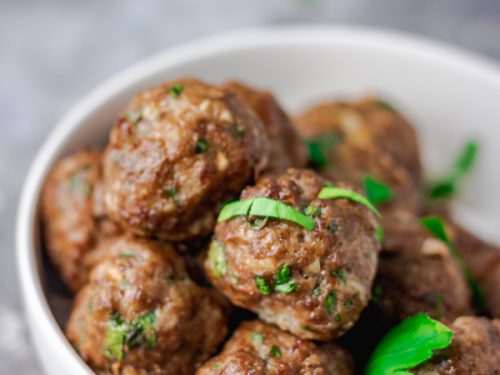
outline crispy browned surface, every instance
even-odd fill
[[[197,371],[195,375],[300,375],[325,375],[329,374],[342,375],[354,374],[352,359],[349,354],[334,344],[330,343],[319,346],[307,340],[301,339],[279,330],[273,326],[257,321],[245,322],[237,329],[232,337],[226,344],[223,352],[209,361]],[[279,348],[280,355],[271,355],[272,347]]]
[[[135,240],[125,237],[115,241],[110,247],[107,258],[101,261],[91,272],[89,284],[82,289],[78,295],[67,328],[67,335],[84,360],[99,373],[126,374],[192,374],[197,367],[215,352],[227,333],[225,308],[205,289],[198,287],[190,280],[181,257],[175,253],[171,246],[144,240]],[[157,338],[155,348],[149,348],[142,344],[131,349],[121,362],[105,354],[106,325],[114,313],[118,313],[124,321],[129,322],[149,312],[154,312],[156,320],[155,329]]]
[[[117,235],[120,231],[116,225],[107,219],[103,213],[102,202],[101,169],[101,152],[82,150],[66,157],[56,163],[48,176],[43,190],[42,209],[45,233],[46,246],[51,259],[57,267],[63,280],[72,291],[77,291],[87,280],[89,269],[85,264],[85,257],[94,250],[100,241]]]
[[[409,212],[400,211],[384,217],[384,224],[385,240],[379,262],[379,267],[375,283],[375,300],[385,316],[391,321],[399,321],[418,312],[426,312],[431,316],[444,321],[451,321],[460,316],[472,313],[471,300],[471,293],[458,263],[454,260],[445,243],[436,239],[421,226],[419,219]]]
[[[126,110],[119,118],[111,132],[110,139],[104,158],[104,171],[106,192],[105,201],[107,209],[111,216],[137,234],[152,235],[171,240],[183,240],[209,233],[213,228],[215,216],[220,203],[237,196],[247,183],[264,169],[268,161],[268,141],[262,124],[255,113],[226,91],[193,79],[184,79],[167,83],[137,94]],[[177,99],[169,91],[176,84],[182,84],[183,90]],[[198,145],[205,143],[207,149],[202,151]]]
[[[270,219],[262,228],[258,229],[242,217],[218,223],[215,232],[215,240],[224,251],[227,262],[227,272],[221,277],[217,276],[209,257],[205,265],[211,282],[235,304],[258,313],[262,320],[272,323],[303,338],[329,340],[342,334],[353,325],[370,298],[370,290],[376,267],[379,244],[374,235],[377,222],[372,213],[364,206],[345,199],[323,200],[316,198],[325,181],[312,171],[291,169],[281,177],[267,177],[260,180],[256,186],[246,188],[240,198],[265,197],[279,200],[297,209],[303,209],[310,205],[320,208],[320,214],[315,218],[316,227],[311,231],[288,221]],[[274,293],[266,297],[256,287],[255,276],[261,276],[270,284],[277,272],[284,264],[288,264],[298,289],[290,294]],[[333,293],[333,310],[328,312],[324,302]],[[340,270],[344,277],[334,273]]]
[[[500,321],[476,317],[462,317],[455,320],[450,326],[454,333],[451,346],[437,354],[428,362],[411,372],[420,375],[495,375],[500,374]]]
[[[452,238],[461,254],[462,254],[481,290],[485,296],[485,306],[488,313],[495,318],[500,318],[500,248],[483,241],[455,223],[449,226]]]
[[[368,98],[357,102],[348,102],[336,101],[323,103],[313,107],[295,119],[295,123],[303,136],[307,138],[313,138],[328,134],[336,134],[338,141],[328,156],[329,164],[320,171],[324,176],[333,180],[345,181],[358,187],[362,186],[363,176],[367,173],[387,184],[395,190],[396,198],[391,205],[405,208],[416,212],[420,207],[421,168],[417,137],[413,128],[403,116],[393,109],[389,109],[373,98]]]
[[[306,151],[297,131],[291,122],[288,116],[271,93],[264,91],[260,91],[236,81],[225,83],[224,88],[235,94],[242,101],[255,111],[263,123],[270,141],[271,145],[269,172],[277,175],[283,173],[290,167],[305,167],[307,163],[307,158]]]

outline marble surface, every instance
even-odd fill
[[[0,331],[0,374],[20,373],[25,375],[42,374],[30,341],[23,318],[15,265],[14,220],[20,188],[34,153],[65,111],[83,95],[112,74],[147,55],[181,42],[216,32],[258,25],[320,22],[327,24],[358,24],[394,28],[433,37],[471,49],[495,59],[500,59],[500,1],[496,0],[187,0],[81,0],[1,0],[0,5],[0,63],[1,73],[0,96],[0,112],[3,118],[0,128]]]

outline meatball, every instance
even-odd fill
[[[451,345],[432,357],[431,360],[411,371],[417,375],[478,374],[500,374],[500,321],[476,317],[460,317],[453,322],[450,327],[454,333]]]
[[[104,214],[102,198],[101,167],[101,153],[97,151],[82,150],[66,157],[56,163],[48,176],[43,189],[42,210],[45,240],[49,256],[58,269],[63,280],[72,291],[76,291],[87,281],[89,268],[86,264],[85,258],[90,254],[101,241],[116,236],[120,231],[117,225],[107,219]]]
[[[110,244],[108,255],[91,271],[89,283],[78,293],[67,327],[67,336],[81,356],[96,372],[106,374],[191,374],[217,350],[227,334],[227,319],[224,306],[207,290],[196,285],[190,280],[181,257],[175,253],[172,246],[149,241],[123,237]]]
[[[232,82],[225,83],[224,88],[235,94],[242,101],[255,111],[263,123],[272,146],[270,153],[270,164],[268,170],[272,173],[277,175],[283,173],[290,167],[305,167],[307,162],[306,151],[302,141],[288,116],[271,93],[254,89],[238,82]]]
[[[450,222],[451,236],[460,252],[463,256],[474,278],[477,282],[485,298],[485,308],[490,315],[495,318],[500,318],[500,294],[498,290],[500,283],[500,248],[485,242],[475,236],[463,228],[456,224]]]
[[[264,197],[278,200],[297,209],[301,209],[316,221],[316,226],[310,231],[294,223],[283,220],[239,217],[218,223],[205,265],[210,281],[229,298],[232,303],[256,312],[262,320],[272,323],[303,338],[322,340],[329,340],[340,335],[353,326],[370,297],[370,291],[376,268],[379,245],[375,233],[378,224],[374,215],[365,206],[347,199],[327,200],[316,198],[326,181],[312,171],[291,169],[279,177],[265,177],[252,187],[247,187],[241,195],[241,199]]]
[[[321,145],[326,164],[320,170],[321,174],[330,179],[345,181],[362,188],[364,176],[369,175],[390,186],[395,194],[391,204],[385,204],[381,208],[395,206],[417,212],[420,208],[420,188],[422,184],[422,174],[416,133],[410,123],[389,104],[373,98],[369,98],[356,102],[328,102],[315,106],[296,118],[295,123],[303,136]]]
[[[195,375],[244,375],[301,374],[328,374],[343,375],[354,374],[352,360],[349,354],[333,343],[318,345],[306,340],[301,339],[281,331],[273,326],[257,321],[245,322],[237,329],[232,337],[226,344],[222,353],[208,361],[197,371]]]
[[[471,294],[460,266],[452,256],[446,244],[435,238],[422,227],[419,219],[412,214],[404,211],[400,211],[385,217],[384,226],[385,239],[379,261],[379,267],[375,282],[374,293],[374,300],[389,321],[396,322],[401,320],[418,312],[426,312],[434,318],[446,321],[451,321],[459,316],[472,313],[471,300]]]
[[[216,87],[191,79],[183,79],[144,91],[136,96],[114,126],[110,135],[110,141],[104,156],[105,202],[109,215],[136,234],[177,241],[208,234],[213,228],[217,211],[220,204],[237,196],[244,187],[266,167],[268,160],[268,140],[261,122],[254,112],[238,100],[235,95]]]

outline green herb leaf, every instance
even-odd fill
[[[269,353],[272,357],[281,357],[282,353],[280,348],[278,346],[274,345],[272,345],[272,346]]]
[[[332,314],[335,308],[337,299],[336,298],[336,294],[332,291],[326,296],[325,301],[325,306],[329,314]]]
[[[323,168],[329,164],[329,155],[335,146],[339,143],[340,139],[338,135],[334,133],[323,135],[318,137],[307,141],[307,147],[309,155],[309,159],[312,166],[316,168]]]
[[[285,294],[289,294],[293,292],[297,289],[297,286],[294,280],[288,280],[290,281],[284,283],[278,284],[276,284],[274,290],[278,293]]]
[[[321,207],[317,207],[312,205],[308,205],[304,211],[304,214],[312,218],[315,218],[320,216],[321,214]]]
[[[313,297],[318,297],[321,293],[321,287],[322,286],[318,285],[313,289],[312,294]]]
[[[364,190],[370,202],[374,203],[372,204],[386,203],[392,200],[394,195],[392,190],[389,186],[378,180],[368,175],[365,175],[363,180]]]
[[[171,96],[175,99],[178,99],[182,93],[184,89],[184,86],[180,83],[176,83],[170,88],[170,92]]]
[[[377,239],[380,243],[383,243],[385,239],[385,235],[382,227],[380,226],[375,229],[375,235]]]
[[[379,212],[371,202],[365,197],[351,190],[343,188],[332,186],[324,186],[317,197],[323,199],[348,199],[355,202],[363,205],[370,209],[378,218],[382,218]]]
[[[449,198],[457,193],[459,184],[460,184],[464,177],[473,167],[476,161],[479,148],[479,143],[473,139],[467,142],[454,164],[451,171],[444,177],[434,182],[428,189],[427,193],[430,199],[435,199]]]
[[[198,139],[195,145],[195,152],[196,154],[200,154],[203,153],[207,151],[209,147],[208,142],[206,139]]]
[[[330,271],[330,274],[336,277],[343,283],[344,283],[347,281],[347,277],[346,276],[343,268],[340,267],[336,269]]]
[[[289,266],[290,265],[286,263],[281,266],[282,267],[278,270],[276,282],[279,284],[281,284],[285,283],[289,281],[291,277],[291,271]]]
[[[127,324],[123,321],[118,313],[113,312],[110,320],[106,323],[105,344],[105,349],[104,353],[106,357],[115,360],[122,360],[124,357],[124,347],[125,339],[127,334],[128,328]]]
[[[208,252],[208,262],[212,268],[215,276],[217,277],[221,277],[225,275],[227,271],[227,261],[225,253],[223,248],[219,241],[215,240],[211,242]]]
[[[257,345],[262,345],[264,341],[264,336],[259,332],[252,332],[251,337],[252,344],[253,343]]]
[[[315,221],[292,207],[281,202],[280,201],[268,198],[254,198],[250,199],[237,201],[226,204],[221,211],[218,218],[218,222],[225,221],[237,216],[255,216],[266,217],[290,221],[302,226],[308,230],[312,230],[315,225]]]
[[[266,295],[266,296],[271,294],[271,289],[268,283],[267,282],[263,277],[259,276],[255,276],[254,279],[256,285],[258,290],[264,295]]]
[[[439,216],[428,216],[421,219],[421,224],[424,228],[428,230],[430,234],[448,244],[449,242],[449,238],[446,232],[444,224],[442,220]]]
[[[369,361],[366,371],[366,375],[397,375],[411,374],[409,370],[423,363],[431,358],[435,350],[443,349],[450,346],[453,333],[450,329],[443,324],[437,321],[432,319],[422,312],[412,317],[406,319],[390,331],[378,344]]]

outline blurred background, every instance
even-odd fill
[[[76,101],[109,76],[146,56],[184,41],[224,31],[259,25],[278,25],[296,23],[353,24],[398,29],[452,43],[477,52],[496,60],[500,60],[500,0],[142,0],[0,0],[0,69],[1,73],[0,102],[0,223],[0,374],[16,373],[26,375],[41,373],[29,340],[24,322],[15,267],[15,247],[14,238],[16,207],[22,182],[36,151],[60,118]]]

